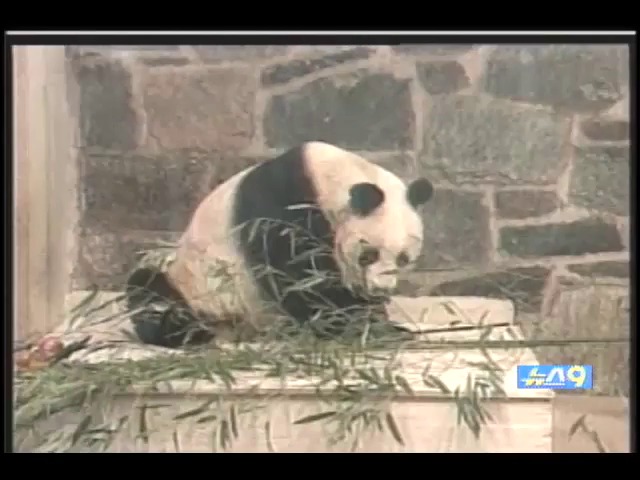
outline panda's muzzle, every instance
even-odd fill
[[[369,284],[367,290],[367,296],[375,300],[380,300],[388,298],[395,292],[396,287],[397,283],[394,281],[384,285],[373,285]]]
[[[372,291],[367,294],[367,298],[371,301],[377,303],[387,303],[390,301],[391,297],[391,292],[385,291],[386,292],[378,291]]]
[[[387,288],[375,287],[368,287],[368,288],[352,286],[352,290],[357,296],[372,302],[377,303],[386,303],[390,298],[392,294],[392,290]]]

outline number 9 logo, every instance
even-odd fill
[[[567,374],[567,379],[574,383],[577,388],[579,388],[583,386],[586,379],[586,371],[584,367],[580,366],[573,366],[568,369]]]

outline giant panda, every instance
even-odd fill
[[[287,318],[299,326],[318,325],[314,331],[321,339],[338,335],[359,315],[367,319],[375,311],[381,312],[397,284],[399,273],[410,266],[421,253],[423,242],[423,221],[419,209],[433,196],[433,185],[424,177],[406,183],[386,169],[354,153],[327,143],[315,141],[301,144],[273,158],[243,170],[219,185],[197,206],[168,266],[141,265],[129,276],[126,287],[128,307],[136,335],[144,343],[173,348],[207,343],[225,331],[268,332],[274,318]]]

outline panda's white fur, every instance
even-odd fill
[[[355,304],[362,306],[379,302],[390,294],[396,286],[399,272],[418,257],[422,249],[423,223],[417,208],[431,197],[433,187],[426,179],[418,179],[407,185],[393,173],[351,152],[323,142],[309,142],[278,157],[238,173],[214,189],[197,207],[175,253],[174,259],[159,281],[149,288],[165,293],[172,288],[188,310],[204,314],[217,334],[224,325],[239,322],[261,330],[278,311],[267,308],[264,295],[267,284],[257,282],[254,273],[256,259],[274,250],[274,264],[298,276],[300,268],[291,267],[289,248],[309,249],[309,245],[301,246],[300,240],[283,239],[292,229],[270,236],[269,245],[256,243],[247,248],[248,239],[256,239],[262,230],[255,228],[239,240],[234,234],[238,222],[267,217],[305,223],[317,234],[327,234],[329,255],[322,265],[336,271],[336,284],[321,292],[331,299],[330,305],[348,308]],[[287,313],[304,323],[314,312],[296,292],[288,294]],[[175,342],[168,342],[152,327],[139,327],[145,321],[143,312],[133,319],[139,335],[146,342],[175,346]],[[378,248],[378,259],[364,269],[357,260],[365,248]],[[150,281],[148,269],[131,276],[129,289]],[[132,294],[131,307],[140,307],[140,298]],[[313,264],[300,260],[307,269]],[[365,209],[356,213],[354,205]],[[353,185],[364,185],[357,192]],[[292,210],[290,203],[299,203]],[[366,300],[373,293],[375,300]],[[317,215],[311,219],[309,211]]]

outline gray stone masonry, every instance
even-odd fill
[[[78,92],[80,200],[79,253],[74,274],[74,285],[82,289],[93,283],[105,289],[119,288],[138,251],[158,241],[175,239],[202,196],[237,171],[305,140],[324,140],[361,153],[407,179],[423,174],[434,180],[436,196],[425,210],[425,250],[416,272],[403,282],[405,294],[489,295],[514,299],[520,311],[544,317],[553,311],[553,303],[569,280],[613,284],[628,296],[629,256],[629,51],[625,45],[464,45],[344,46],[235,46],[73,47],[67,49]],[[603,317],[584,321],[607,322]]]

